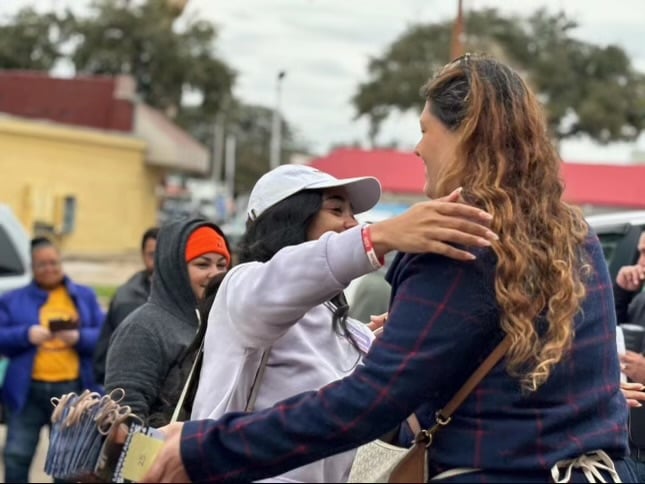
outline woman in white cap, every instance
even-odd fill
[[[404,215],[369,226],[360,226],[353,215],[369,210],[378,202],[381,193],[379,181],[370,177],[339,180],[326,173],[306,166],[283,165],[264,175],[253,188],[249,201],[247,229],[240,244],[240,264],[231,270],[220,287],[210,312],[205,340],[203,364],[191,419],[217,418],[228,412],[268,408],[277,402],[301,392],[316,389],[350,374],[367,351],[374,337],[371,328],[348,317],[343,291],[352,280],[381,267],[374,248],[378,246],[409,252],[435,252],[460,260],[474,260],[473,254],[453,246],[488,246],[495,236],[486,226],[489,216],[481,210],[459,202],[458,190],[443,199],[417,204]],[[270,480],[288,482],[345,482],[355,454],[349,451],[296,469]]]

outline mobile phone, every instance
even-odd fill
[[[78,321],[73,321],[69,319],[56,318],[49,320],[49,328],[51,332],[61,331],[66,330],[73,330],[78,329]]]

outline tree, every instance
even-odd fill
[[[227,126],[227,131],[235,136],[237,141],[236,162],[236,193],[244,193],[249,191],[261,175],[270,169],[270,159],[269,150],[271,138],[273,110],[264,106],[239,103],[230,110]],[[281,154],[280,163],[286,163],[294,152],[302,150],[302,146],[290,125],[282,118],[282,129]]]
[[[66,37],[77,45],[70,56],[78,73],[93,74],[130,74],[135,78],[139,92],[145,102],[162,110],[173,119],[182,109],[182,98],[187,91],[200,99],[199,106],[201,113],[212,120],[224,99],[231,96],[231,90],[234,80],[234,71],[213,54],[217,32],[214,25],[208,21],[188,18],[180,29],[177,25],[175,8],[166,1],[149,0],[133,6],[128,0],[95,0],[92,4],[90,15],[80,19],[68,10],[65,25]]]
[[[78,74],[97,75],[133,75],[142,100],[164,112],[213,152],[215,122],[217,118],[226,120],[225,132],[235,134],[237,141],[237,166],[236,187],[239,192],[247,191],[262,173],[268,170],[272,110],[262,106],[248,105],[232,96],[236,73],[214,53],[218,30],[207,20],[184,16],[177,18],[185,1],[142,0],[135,2],[128,0],[93,0],[88,13],[79,17],[69,10],[63,16],[52,13],[39,14],[32,9],[24,9],[0,26],[0,67],[45,70],[51,70],[59,59],[69,58]],[[291,126],[283,119],[283,162],[287,159],[291,151],[298,148]],[[185,103],[186,96],[194,102]]]
[[[635,140],[645,127],[645,75],[635,70],[623,49],[616,46],[599,46],[576,39],[570,36],[578,25],[562,13],[550,14],[540,9],[528,18],[502,15],[495,9],[468,12],[466,19],[466,51],[484,51],[514,66],[528,81],[539,94],[545,105],[550,128],[555,138],[562,139],[582,134],[588,135],[600,143]],[[371,59],[369,66],[369,79],[360,85],[352,100],[358,117],[369,116],[371,137],[373,144],[381,123],[393,109],[404,111],[423,107],[419,89],[447,60],[453,22],[446,22],[411,26],[378,57]]]
[[[58,44],[60,31],[58,27],[58,20],[54,14],[39,15],[33,8],[24,8],[12,17],[10,17],[6,23],[0,24],[0,69],[50,70],[62,55],[59,50]]]

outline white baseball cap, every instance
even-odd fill
[[[250,195],[247,211],[249,220],[254,220],[271,207],[294,194],[303,190],[324,189],[338,187],[345,187],[353,210],[357,214],[368,210],[378,203],[381,193],[381,184],[375,177],[361,177],[342,179],[338,179],[329,174],[305,165],[282,165],[263,175],[256,183]]]

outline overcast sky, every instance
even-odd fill
[[[455,17],[457,0],[190,0],[185,15],[202,16],[216,23],[219,28],[218,52],[238,73],[236,93],[244,101],[272,106],[275,102],[276,78],[280,69],[285,71],[281,107],[285,116],[311,149],[323,155],[331,144],[366,140],[367,120],[355,121],[350,99],[359,83],[367,79],[367,64],[370,56],[377,56],[413,22],[433,22]],[[610,3],[605,0],[464,0],[465,11],[493,5],[503,11],[527,14],[542,6],[553,12],[563,10],[581,24],[575,34],[579,38],[601,44],[613,43],[624,47],[639,69],[645,71],[645,19],[642,0],[615,0]],[[563,159],[573,161],[627,161],[635,148],[645,152],[645,137],[641,136],[638,145],[617,144],[604,148],[583,140],[562,143]],[[384,143],[395,139],[403,148],[412,148],[418,137],[418,124],[416,114],[392,115],[384,125],[380,138]],[[0,16],[4,17],[27,5],[33,5],[40,9],[72,7],[81,10],[88,4],[88,0],[0,0]]]

